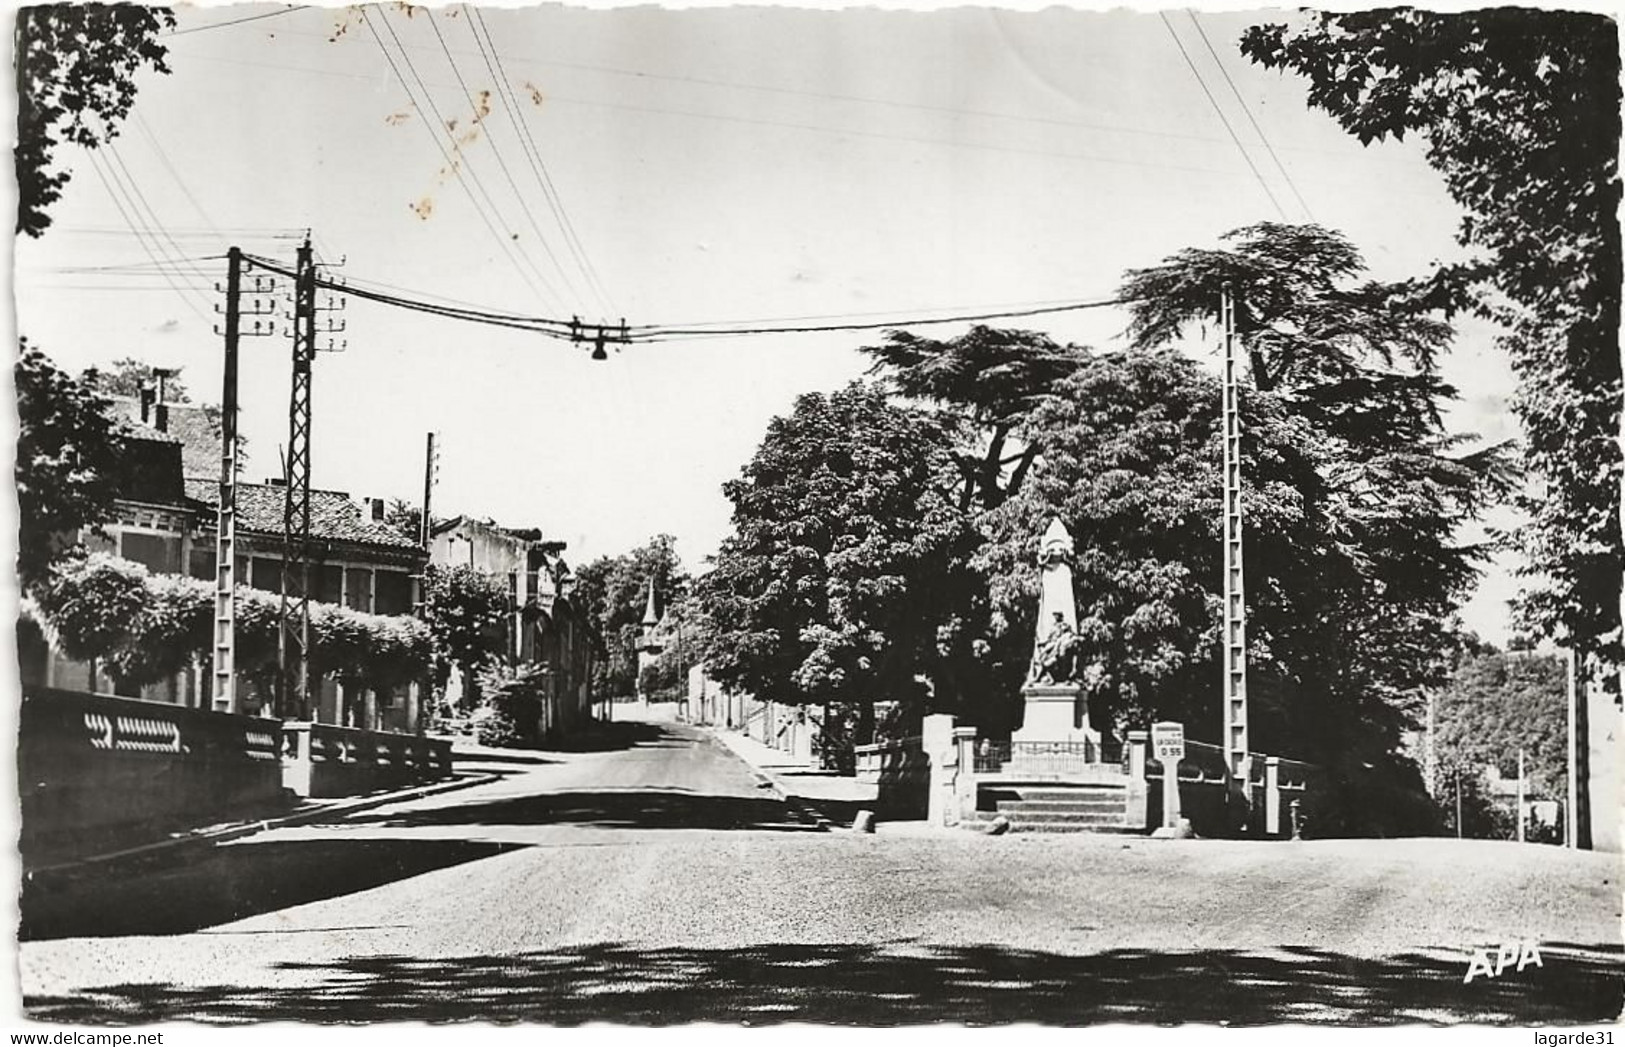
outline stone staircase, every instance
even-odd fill
[[[1001,815],[1009,821],[1011,832],[1078,832],[1121,833],[1140,831],[1126,824],[1126,778],[1124,783],[1015,782],[985,783],[979,788],[978,809],[967,827],[984,829]]]

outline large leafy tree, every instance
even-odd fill
[[[1333,545],[1309,558],[1291,547],[1271,548],[1268,529],[1294,493],[1285,488],[1258,505],[1249,522],[1249,598],[1265,616],[1284,611],[1279,635],[1259,634],[1264,654],[1281,660],[1280,686],[1323,691],[1371,706],[1370,722],[1392,725],[1378,736],[1386,744],[1415,710],[1420,687],[1437,680],[1449,663],[1452,614],[1475,580],[1484,549],[1457,542],[1457,530],[1510,487],[1506,446],[1462,450],[1471,437],[1445,432],[1438,409],[1455,392],[1436,375],[1436,358],[1449,342],[1450,326],[1427,312],[1413,285],[1361,281],[1361,256],[1342,236],[1319,227],[1264,224],[1229,233],[1225,250],[1180,252],[1159,266],[1129,272],[1122,295],[1134,301],[1131,340],[1142,349],[1169,344],[1190,325],[1215,321],[1220,294],[1228,286],[1236,301],[1256,395],[1246,417],[1244,445],[1266,435],[1258,426],[1274,412],[1290,420],[1314,470],[1291,483]],[[1268,478],[1244,470],[1247,483]],[[1398,722],[1381,710],[1406,713]]]
[[[1562,796],[1567,774],[1566,667],[1560,657],[1529,652],[1503,653],[1491,650],[1465,658],[1456,668],[1448,684],[1440,690],[1436,700],[1434,744],[1441,766],[1495,767],[1504,778],[1516,775],[1519,750],[1525,751],[1527,772],[1534,792]]]
[[[1525,505],[1532,519],[1521,535],[1534,586],[1524,608],[1530,626],[1591,654],[1600,679],[1617,688],[1621,654],[1621,582],[1625,561],[1621,537],[1621,365],[1618,340],[1621,274],[1619,223],[1620,58],[1617,25],[1601,14],[1506,8],[1451,14],[1405,9],[1307,15],[1303,22],[1254,26],[1241,39],[1242,52],[1265,67],[1293,70],[1309,80],[1309,104],[1325,111],[1364,143],[1421,133],[1429,159],[1464,212],[1457,239],[1478,252],[1475,261],[1442,270],[1432,284],[1435,301],[1470,305],[1498,321],[1520,385],[1514,405],[1524,425],[1526,461],[1546,483]]]
[[[647,606],[649,586],[652,580],[656,596],[657,615],[686,600],[691,580],[676,551],[675,538],[662,534],[628,553],[596,559],[576,570],[572,599],[587,613],[603,646],[604,657],[594,665],[594,693],[605,695],[628,695],[638,692],[638,643]]]
[[[88,385],[58,369],[45,354],[23,339],[21,356],[15,369],[19,430],[15,476],[19,508],[19,578],[26,589],[42,584],[52,563],[73,533],[92,529],[111,518],[119,474],[119,463],[123,442],[107,410],[107,402]]]
[[[720,682],[777,703],[855,705],[863,718],[858,741],[871,735],[875,701],[903,701],[918,711],[926,697],[923,682],[939,669],[970,581],[963,566],[976,541],[953,491],[959,472],[952,453],[952,424],[934,413],[890,403],[883,388],[857,382],[832,394],[803,394],[789,415],[773,419],[755,457],[724,490],[734,506],[733,528],[697,589],[708,624],[707,665]]]
[[[1011,441],[1016,429],[1041,396],[1078,367],[1085,357],[1081,348],[1059,344],[1041,333],[976,325],[962,336],[946,340],[928,339],[906,331],[890,331],[882,343],[862,349],[875,361],[870,372],[886,381],[902,395],[937,405],[961,419],[965,430],[956,455],[961,475],[958,503],[962,510],[993,509],[1019,490],[1042,448],[1029,430],[1027,441]]]
[[[19,8],[16,26],[16,58],[18,109],[16,168],[19,201],[17,231],[37,238],[51,223],[47,210],[60,196],[72,173],[58,166],[54,150],[64,142],[92,149],[111,141],[117,134],[117,124],[128,116],[136,95],[136,76],[145,66],[167,74],[166,50],[157,37],[176,22],[169,9],[132,4],[62,3]]]
[[[453,666],[461,671],[466,684],[476,683],[480,670],[499,659],[505,648],[508,613],[507,588],[494,576],[465,565],[446,566],[431,565],[425,570],[423,620],[433,639],[440,683]],[[474,688],[465,686],[465,694],[471,694]]]

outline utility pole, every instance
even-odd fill
[[[1456,839],[1461,839],[1461,767],[1456,767]]]
[[[433,431],[426,434],[425,478],[420,527],[420,543],[427,549],[432,534],[431,512],[432,494],[438,478],[438,453],[436,435]]]
[[[1246,617],[1243,560],[1243,527],[1241,493],[1240,434],[1234,298],[1228,283],[1221,296],[1221,320],[1223,331],[1222,418],[1224,442],[1223,578],[1224,732],[1232,779],[1239,781],[1244,795],[1251,799],[1250,767],[1246,681]]]
[[[311,468],[312,372],[317,333],[331,334],[344,331],[343,321],[331,321],[318,330],[316,313],[342,311],[345,302],[336,303],[330,294],[327,307],[317,306],[318,275],[309,233],[297,252],[292,323],[292,376],[290,396],[288,453],[285,462],[284,540],[281,599],[282,625],[279,635],[279,715],[313,719],[314,709],[309,692],[310,508]],[[325,350],[335,352],[348,347],[329,338]],[[324,284],[333,289],[334,280]]]
[[[240,248],[229,248],[224,329],[215,328],[224,338],[224,360],[221,405],[221,470],[218,490],[215,611],[210,698],[214,711],[235,712],[239,709],[235,688],[236,480],[238,469],[238,365],[243,316],[255,316],[249,336],[265,336],[275,332],[274,320],[261,321],[258,317],[271,315],[275,309],[256,298],[251,309],[244,310],[241,303],[242,279],[246,265]],[[274,281],[256,275],[253,290],[256,295],[274,293]]]
[[[281,625],[278,650],[280,687],[277,712],[284,717],[312,718],[308,700],[310,462],[311,386],[315,333],[315,271],[311,244],[308,236],[297,251],[292,337],[292,376],[289,412],[289,439],[284,475],[284,540],[281,582]]]
[[[1525,777],[1526,770],[1525,761],[1525,750],[1520,747],[1518,754],[1517,816],[1517,842],[1524,843],[1526,838],[1525,819],[1525,798],[1526,794]]]
[[[1590,797],[1589,709],[1582,673],[1586,661],[1584,653],[1571,646],[1567,652],[1568,748],[1568,809],[1565,813],[1567,825],[1566,838],[1571,849],[1592,849]]]

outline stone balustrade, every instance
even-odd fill
[[[22,817],[21,848],[27,862],[68,851],[112,846],[278,807],[283,801],[280,766],[281,725],[274,721],[125,698],[45,688],[24,689],[17,754]]]
[[[388,788],[397,788],[449,777],[452,766],[450,741],[396,733],[372,731],[320,723],[290,722],[282,725],[283,785],[299,796],[326,797],[357,795]]]

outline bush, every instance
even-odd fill
[[[38,601],[68,656],[77,660],[99,659],[119,688],[159,682],[212,655],[215,590],[209,582],[181,576],[150,574],[143,566],[102,552],[63,560],[53,568]],[[310,625],[312,676],[330,675],[351,685],[386,691],[426,676],[433,660],[434,644],[428,628],[416,618],[368,614],[328,604],[312,603]],[[239,586],[236,591],[237,670],[242,676],[267,682],[274,676],[281,625],[281,603],[278,595]]]
[[[523,665],[514,670],[495,665],[481,674],[479,681],[486,713],[477,720],[477,737],[481,744],[501,748],[536,748],[540,742],[540,725],[548,669],[540,665]]]

